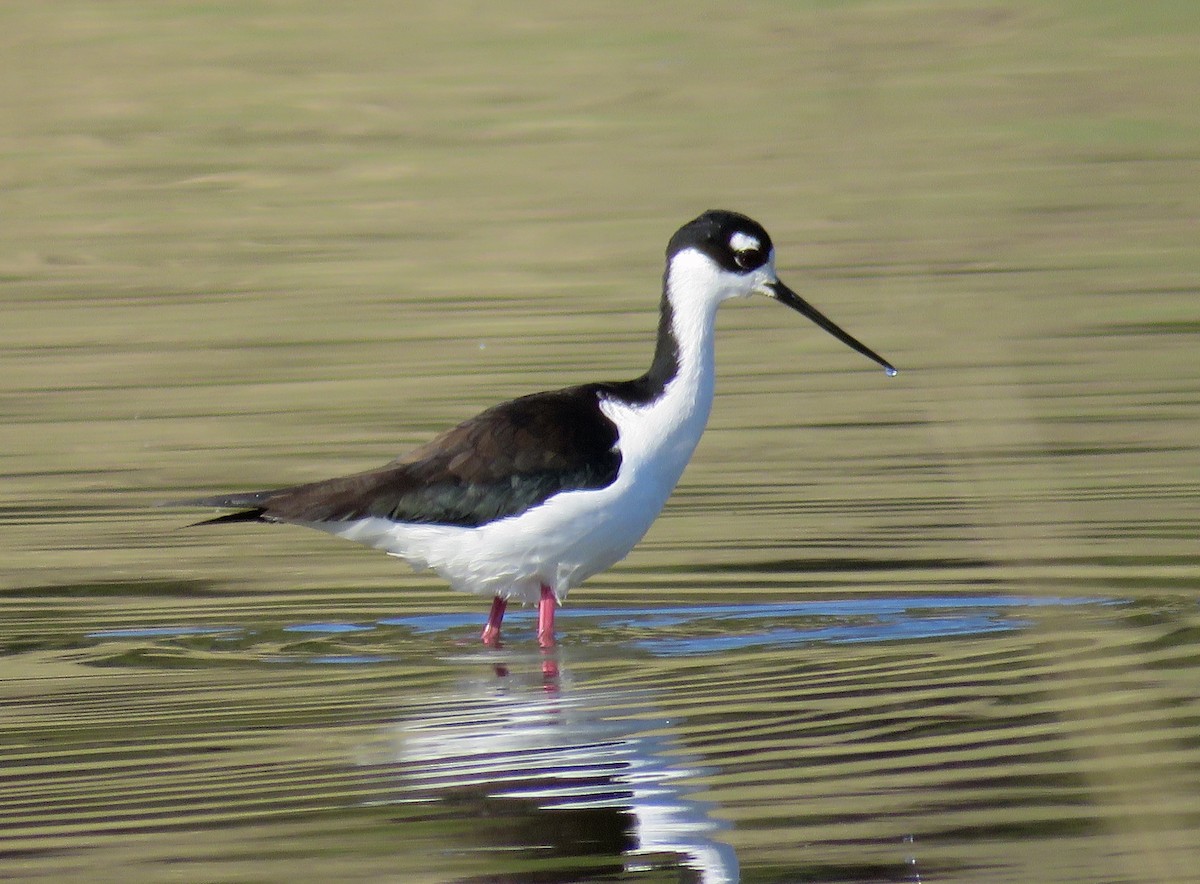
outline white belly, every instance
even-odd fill
[[[432,569],[458,590],[537,602],[542,584],[552,588],[560,602],[574,586],[625,557],[646,532],[662,508],[674,485],[632,480],[632,471],[622,471],[617,480],[605,489],[563,492],[525,513],[477,527],[400,523],[381,518],[369,518],[352,522],[312,525],[344,538],[377,548],[404,559],[417,570]]]
[[[676,378],[653,404],[636,406],[608,400],[600,407],[618,426],[622,461],[616,481],[602,489],[562,492],[522,514],[476,527],[403,523],[373,517],[352,522],[317,524],[310,526],[387,552],[408,561],[416,570],[432,569],[458,590],[537,602],[542,584],[551,588],[560,601],[579,583],[623,559],[646,533],[673,490],[704,429],[712,399],[711,374],[699,385],[694,378]]]

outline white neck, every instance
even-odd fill
[[[714,394],[715,374],[715,326],[717,307],[732,294],[723,290],[719,270],[708,257],[696,251],[687,250],[674,255],[669,266],[666,281],[666,295],[671,307],[671,326],[677,350],[678,366],[676,377],[668,384],[662,399],[671,400],[669,411],[680,424],[680,431],[685,435],[694,435],[687,452],[689,456],[707,422]]]
[[[641,481],[653,484],[668,493],[674,486],[691,456],[706,426],[714,396],[715,368],[714,337],[716,312],[721,302],[742,293],[724,283],[722,271],[706,256],[691,249],[673,255],[667,271],[665,295],[670,306],[670,329],[674,339],[677,359],[676,372],[658,396],[643,404],[624,403],[613,400],[604,403],[603,410],[619,427],[623,472],[627,467],[643,475]]]

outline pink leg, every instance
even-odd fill
[[[556,646],[554,621],[557,604],[557,600],[552,589],[548,586],[542,584],[539,606],[538,629],[538,637],[539,645],[543,648],[551,648]]]
[[[498,647],[500,643],[500,636],[501,624],[507,605],[507,600],[500,596],[496,596],[493,601],[489,616],[481,637],[484,644],[491,647]]]

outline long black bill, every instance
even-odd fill
[[[898,372],[891,364],[874,351],[843,330],[806,301],[781,282],[777,280],[769,285],[773,297],[781,303],[795,310],[835,337],[855,350],[871,359],[883,367],[888,376],[895,376]]]

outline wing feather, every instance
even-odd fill
[[[600,388],[595,384],[526,396],[495,406],[382,467],[352,475],[270,491],[195,499],[191,504],[245,510],[210,522],[253,520],[293,522],[349,521],[372,516],[405,522],[474,526],[519,514],[564,491],[604,487],[615,480],[621,463],[616,426],[600,410]]]

